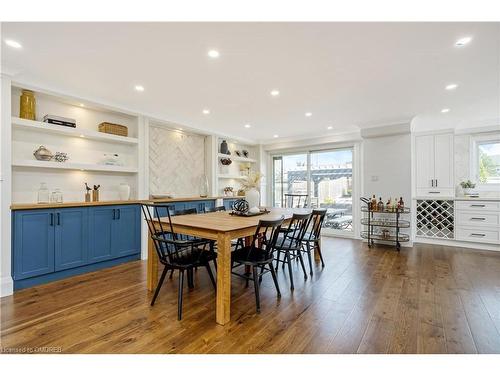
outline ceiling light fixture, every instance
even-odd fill
[[[456,84],[447,84],[449,85],[445,86],[445,89],[448,90],[453,90],[457,88],[459,86]]]
[[[445,108],[441,110],[441,113],[447,113],[451,110],[449,108]]]
[[[245,124],[244,126],[245,128],[249,128],[252,126],[249,124]]]
[[[220,55],[219,51],[215,50],[209,50],[207,54],[208,54],[209,57],[214,59],[219,57]]]
[[[19,42],[12,40],[9,39],[5,40],[5,42],[8,46],[17,49],[21,49],[22,47],[22,46]]]
[[[210,114],[210,110],[208,109],[203,109],[202,113],[206,115]]]
[[[270,92],[271,96],[275,96],[275,97],[280,95],[280,91],[278,90],[273,90]]]
[[[310,112],[306,112],[305,115],[307,117],[311,117],[312,115],[312,113]]]
[[[462,47],[468,44],[472,39],[472,37],[464,37],[459,39],[455,42],[455,46],[458,47]]]
[[[333,126],[328,126],[327,129],[329,130],[333,129]]]
[[[79,105],[80,107],[84,107],[86,106],[82,103],[80,103]]]
[[[136,85],[135,88],[136,91],[142,92],[146,89],[141,85]]]
[[[277,138],[280,136],[276,134],[272,136],[274,137],[272,138]]]

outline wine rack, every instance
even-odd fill
[[[426,237],[444,239],[454,239],[454,200],[417,200],[416,207],[416,235]]]

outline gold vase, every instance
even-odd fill
[[[27,90],[22,90],[22,94],[20,98],[20,118],[32,120],[35,120],[35,112],[36,102],[35,97],[33,91]]]

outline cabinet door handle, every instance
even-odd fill
[[[470,236],[479,237],[484,237],[485,235],[486,234],[476,233],[471,233]]]
[[[429,191],[430,194],[438,194],[441,192],[439,191]]]
[[[476,220],[483,221],[487,219],[483,217],[482,217],[471,217],[470,220]]]
[[[120,209],[117,209],[118,215],[117,219],[119,220],[121,217],[121,213]]]
[[[431,179],[431,187],[434,187],[434,179]]]
[[[438,187],[438,181],[439,180],[435,179],[435,187]]]
[[[116,209],[113,209],[113,220],[117,219],[116,218]]]
[[[50,226],[53,226],[54,224],[54,214],[52,213],[50,213]]]
[[[60,213],[57,213],[57,225],[60,225]]]
[[[483,204],[471,204],[470,207],[485,207],[485,205]]]

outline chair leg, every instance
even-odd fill
[[[281,297],[281,295],[277,278],[276,272],[271,262],[270,267],[270,269],[272,276],[274,284],[276,288],[278,297]]]
[[[172,279],[173,277],[174,269],[172,269],[170,273],[170,274],[169,278]]]
[[[307,273],[305,267],[304,261],[303,260],[302,253],[299,249],[297,252],[297,256],[299,260],[304,274],[304,278],[307,279]]]
[[[312,260],[311,253],[311,249],[308,241],[306,244],[306,250],[308,258],[309,263],[310,273],[311,277],[313,275]]]
[[[165,267],[162,273],[159,281],[154,294],[153,298],[151,302],[151,306],[153,306],[155,302],[161,288],[163,284],[166,274],[168,270],[167,267]]]
[[[194,270],[192,269],[187,269],[187,274],[188,288],[190,289],[194,288]]]
[[[216,288],[216,283],[211,269],[209,264],[207,263],[205,266],[209,275],[211,281],[214,287],[215,290]]]
[[[276,264],[275,271],[278,272],[279,261],[280,261],[281,250],[278,250],[277,253]],[[272,263],[271,266],[272,268]]]
[[[258,271],[258,267],[254,266],[252,267],[253,273],[253,277],[255,293],[256,303],[256,307],[257,313],[260,313],[260,297],[259,290]]]
[[[325,267],[325,265],[322,255],[321,249],[319,243],[316,243],[316,248],[321,261],[322,267]]]
[[[259,285],[262,281],[262,274],[263,274],[265,269],[265,265],[262,265],[261,267],[261,271],[259,277]]]
[[[294,290],[294,286],[292,269],[290,253],[287,251],[285,251],[286,262],[288,266],[290,281],[290,285],[291,285],[290,289],[293,290]]]
[[[182,312],[183,294],[183,290],[184,274],[184,270],[179,270],[179,277],[178,296],[178,320],[181,320],[182,318]]]

